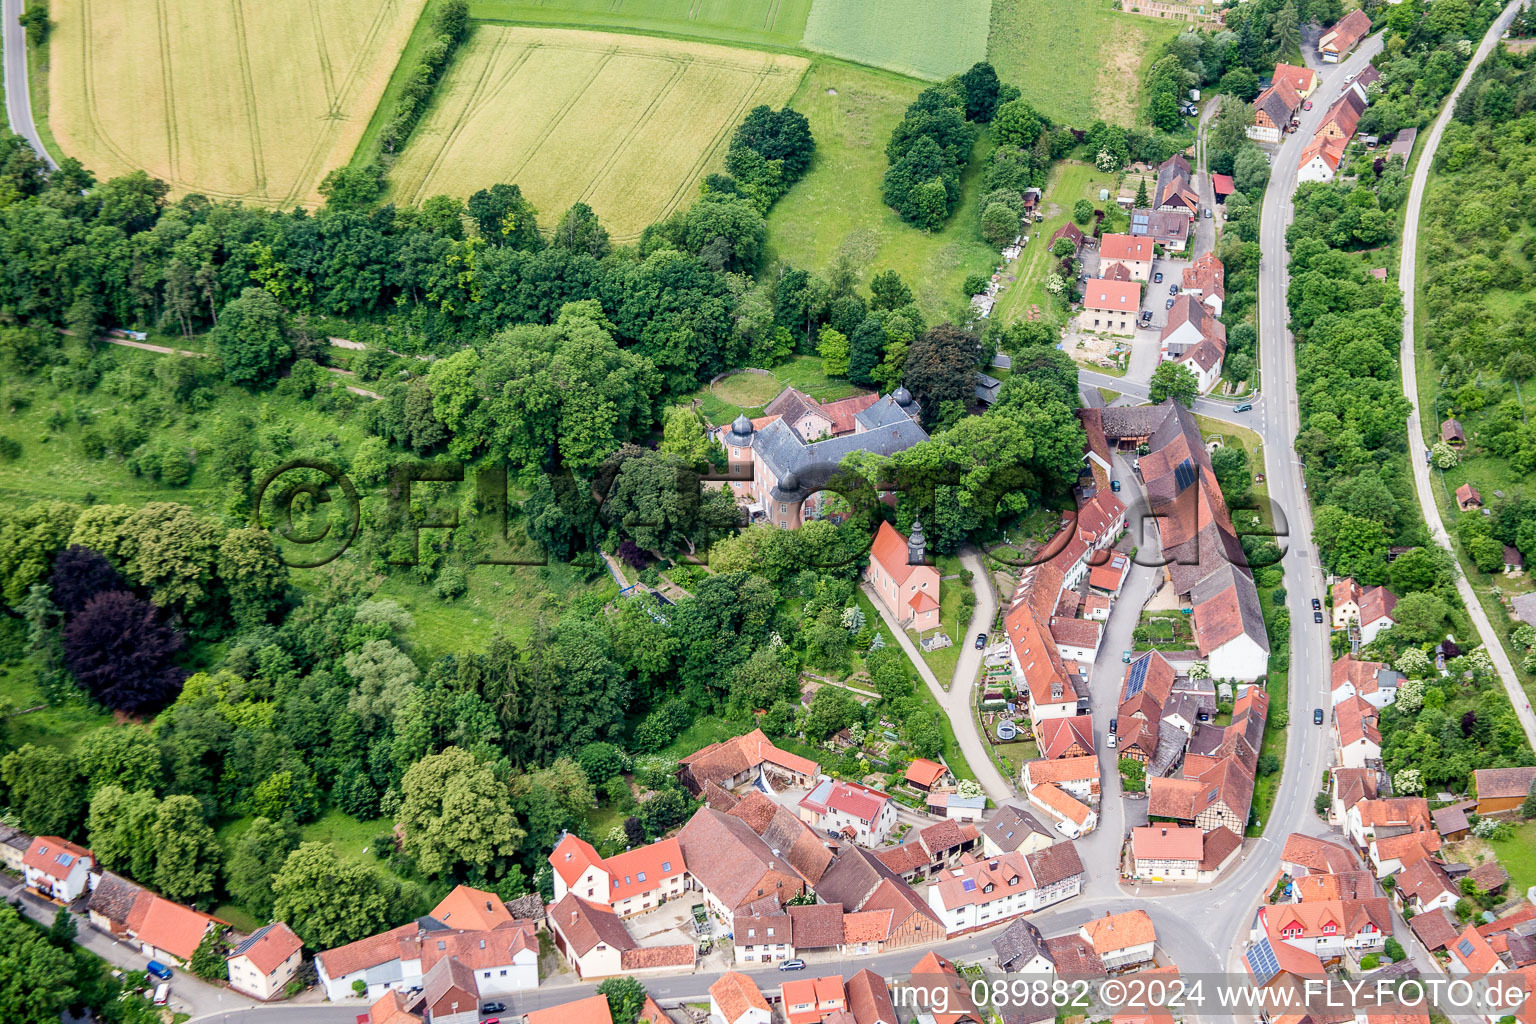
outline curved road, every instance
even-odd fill
[[[33,120],[27,74],[27,54],[24,30],[18,21],[24,9],[24,0],[0,0],[0,20],[3,24],[4,70],[6,108],[11,131],[25,138],[40,157],[51,169],[57,166],[42,143]]]
[[[1432,487],[1430,466],[1417,456],[1425,441],[1419,411],[1414,334],[1417,246],[1422,203],[1433,158],[1457,100],[1480,63],[1489,55],[1520,5],[1520,0],[1510,4],[1490,27],[1425,140],[1413,178],[1406,211],[1399,282],[1404,308],[1401,353],[1405,394],[1412,407],[1407,423],[1408,450],[1423,516],[1436,543],[1452,552],[1452,543],[1445,528]],[[1536,720],[1507,653],[1471,585],[1456,562],[1456,587],[1482,642],[1491,657],[1531,746],[1536,750]]]

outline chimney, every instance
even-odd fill
[[[923,564],[925,560],[925,540],[920,521],[915,518],[908,542],[908,560],[910,565]]]

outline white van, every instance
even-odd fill
[[[1056,823],[1056,828],[1061,834],[1070,839],[1076,839],[1080,837],[1082,833],[1081,828],[1076,823],[1069,820],[1061,820]]]
[[[163,982],[156,986],[153,997],[153,1004],[157,1006],[163,1006],[167,1005],[170,993],[170,984],[167,982]]]

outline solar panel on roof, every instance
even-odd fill
[[[1253,945],[1244,955],[1257,984],[1265,985],[1280,971],[1278,960],[1268,938],[1266,936]]]
[[[1175,469],[1176,490],[1181,492],[1195,483],[1198,477],[1198,472],[1191,459],[1185,458]]]
[[[1473,946],[1469,940],[1464,939],[1458,943],[1458,949],[1463,956],[1471,956],[1473,952]]]
[[[976,890],[976,884],[974,880],[970,879],[965,879],[962,883],[963,892],[972,892]]]
[[[1131,670],[1126,685],[1125,700],[1136,696],[1143,690],[1146,678],[1147,669],[1150,661],[1148,657],[1142,657],[1132,664]]]

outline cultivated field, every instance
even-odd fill
[[[983,141],[962,180],[963,200],[942,231],[927,233],[903,222],[881,199],[881,180],[888,166],[883,150],[892,131],[923,85],[914,80],[825,60],[816,62],[789,104],[808,118],[818,146],[810,172],[770,211],[768,240],[770,256],[819,272],[845,253],[863,273],[863,282],[880,269],[896,269],[914,291],[920,307],[931,320],[962,315],[969,300],[961,287],[967,273],[990,272],[999,254],[980,240],[976,204],[989,143]]]
[[[1125,125],[1135,124],[1141,104],[1141,84],[1152,53],[1165,41],[1178,33],[1185,23],[1161,21],[1113,10],[1109,0],[993,0],[986,52],[1002,80],[1019,86],[1022,96],[1052,118],[1083,129],[1096,118]]]
[[[473,0],[470,12],[475,19],[541,24],[553,26],[640,30],[664,34],[749,43],[762,43],[793,47],[799,44],[813,0]]]
[[[592,206],[617,242],[635,240],[643,228],[693,198],[699,178],[720,165],[729,135],[751,107],[760,104],[781,105],[793,94],[809,63],[803,58],[655,38],[552,29],[481,25],[457,58],[434,103],[391,172],[396,201],[413,204],[440,192],[462,197],[497,182],[515,182],[539,210],[541,222],[550,228],[569,205],[580,200]]]
[[[805,26],[804,45],[809,49],[922,78],[939,79],[964,70],[985,58],[991,0],[878,0],[815,0]]]
[[[165,0],[53,0],[49,110],[52,129],[63,149],[104,178],[141,168],[171,184],[173,190],[275,205],[318,202],[317,186],[328,171],[349,161],[423,5],[423,0],[274,0],[257,5],[244,0],[220,4],[170,3]]]

